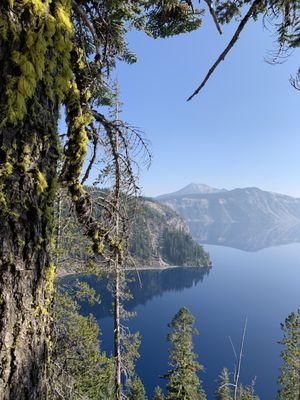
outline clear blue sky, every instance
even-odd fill
[[[130,33],[129,40],[132,49],[137,53],[138,63],[129,66],[122,63],[117,70],[123,104],[123,118],[134,125],[142,128],[151,142],[154,158],[151,170],[143,172],[141,182],[145,195],[156,195],[176,190],[191,182],[206,183],[213,186],[229,188],[255,186],[268,190],[300,196],[300,148],[299,111],[300,93],[294,90],[288,82],[290,75],[296,72],[299,62],[296,52],[285,64],[272,66],[263,60],[274,47],[274,36],[262,27],[261,23],[251,23],[244,31],[235,47],[218,69],[202,92],[191,102],[186,102],[186,98],[194,90],[231,36],[233,28],[225,27],[223,37],[219,36],[211,22],[207,20],[208,24],[197,32],[163,40],[153,40],[140,33]]]

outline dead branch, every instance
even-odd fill
[[[92,135],[93,153],[88,166],[84,175],[81,181],[81,185],[82,183],[83,185],[88,178],[91,170],[96,158],[97,152],[97,148],[99,139],[97,133],[96,129],[92,123],[91,125]]]
[[[245,320],[242,338],[241,340],[239,356],[238,361],[236,368],[234,380],[235,387],[234,392],[234,400],[237,400],[238,388],[240,374],[242,359],[243,355],[243,351],[245,339],[246,332],[247,326],[247,317]]]
[[[218,18],[213,7],[212,2],[211,0],[205,0],[206,3],[209,9],[209,11],[212,17],[217,29],[220,34],[221,36],[222,34],[222,32],[220,24],[218,20]]]
[[[256,10],[260,4],[262,0],[255,0],[250,7],[248,11],[240,23],[232,38],[229,43],[225,49],[220,55],[217,60],[212,66],[209,70],[203,81],[202,81],[200,85],[187,100],[188,101],[192,100],[192,98],[198,94],[205,85],[213,73],[220,63],[222,61],[223,61],[229,52],[238,40],[240,34],[249,20],[253,15]]]
[[[92,36],[94,41],[96,55],[100,56],[100,52],[99,50],[100,46],[100,42],[97,34],[93,25],[80,5],[74,0],[72,0],[72,5],[75,10],[80,17],[81,17]]]
[[[294,89],[299,90],[300,92],[300,67],[297,72],[295,77],[291,76],[290,78],[290,82]]]

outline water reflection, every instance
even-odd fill
[[[168,369],[168,352],[169,346],[165,338],[169,331],[167,325],[179,308],[186,305],[196,317],[196,327],[201,334],[195,339],[195,351],[199,356],[199,361],[206,367],[199,377],[203,380],[208,399],[213,399],[216,388],[216,378],[225,365],[232,370],[234,358],[228,335],[237,345],[240,341],[241,329],[246,314],[249,320],[242,371],[241,381],[248,385],[256,377],[256,390],[262,400],[272,400],[276,398],[278,372],[281,360],[280,355],[281,348],[277,343],[282,336],[280,324],[290,312],[299,307],[300,257],[300,244],[287,245],[289,246],[272,247],[256,253],[244,252],[220,246],[209,246],[208,250],[213,261],[213,267],[210,274],[209,269],[191,268],[176,268],[165,270],[154,270],[140,271],[143,288],[139,286],[137,279],[129,284],[134,297],[126,308],[136,311],[137,316],[129,320],[128,324],[131,331],[141,333],[142,341],[140,352],[141,356],[137,363],[137,372],[144,384],[150,397],[156,385],[163,385],[164,381],[160,378]],[[98,281],[93,277],[85,278],[102,298],[102,304],[91,307],[84,303],[84,313],[93,313],[99,322],[102,334],[100,347],[110,355],[113,348],[113,319],[110,315],[112,298],[106,289],[107,280]],[[64,281],[73,283],[76,277],[67,277]]]
[[[204,280],[210,271],[210,267],[174,267],[176,268],[145,270],[139,270],[139,279],[136,271],[131,271],[127,273],[129,280],[128,285],[133,298],[126,302],[126,310],[133,310],[137,305],[145,304],[155,297],[160,296],[167,292],[179,292],[185,289],[191,288]],[[89,304],[82,304],[82,311],[84,314],[93,313],[97,320],[100,320],[111,315],[112,303],[111,291],[107,290],[108,284],[108,278],[95,279],[93,275],[87,277],[81,277],[80,280],[87,282],[96,292],[101,297],[101,303],[91,307]],[[61,280],[61,284],[67,284],[72,286],[79,278],[75,276],[68,276]]]
[[[202,223],[190,222],[189,224],[193,237],[202,244],[210,244],[231,247],[246,251],[256,251],[270,247],[300,242],[300,224],[291,225],[291,224],[270,225],[253,223],[234,223],[230,224],[214,223],[207,225],[203,225]]]

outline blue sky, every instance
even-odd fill
[[[300,196],[300,168],[299,93],[292,88],[288,81],[291,74],[295,73],[298,67],[296,53],[283,64],[274,66],[263,61],[274,47],[275,37],[259,23],[251,23],[245,29],[235,47],[218,69],[202,92],[192,102],[186,102],[186,98],[196,88],[231,36],[233,28],[226,26],[222,37],[218,35],[210,20],[197,32],[163,40],[151,39],[140,33],[131,33],[128,39],[131,47],[138,55],[138,62],[133,65],[119,64],[118,77],[123,104],[123,118],[142,129],[150,141],[154,158],[151,170],[142,172],[141,183],[145,195],[156,195],[176,190],[191,182],[205,183],[218,187],[232,188],[236,187],[255,186],[268,190]]]

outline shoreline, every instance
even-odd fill
[[[125,271],[135,271],[156,270],[165,270],[179,268],[201,268],[199,269],[206,268],[212,268],[213,266],[212,264],[208,265],[193,266],[191,265],[187,266],[171,265],[166,264],[168,265],[164,265],[142,266],[137,268],[131,267],[124,268]],[[72,271],[59,271],[56,275],[55,279],[58,279],[73,275],[95,275],[91,272],[90,274],[84,272]]]

